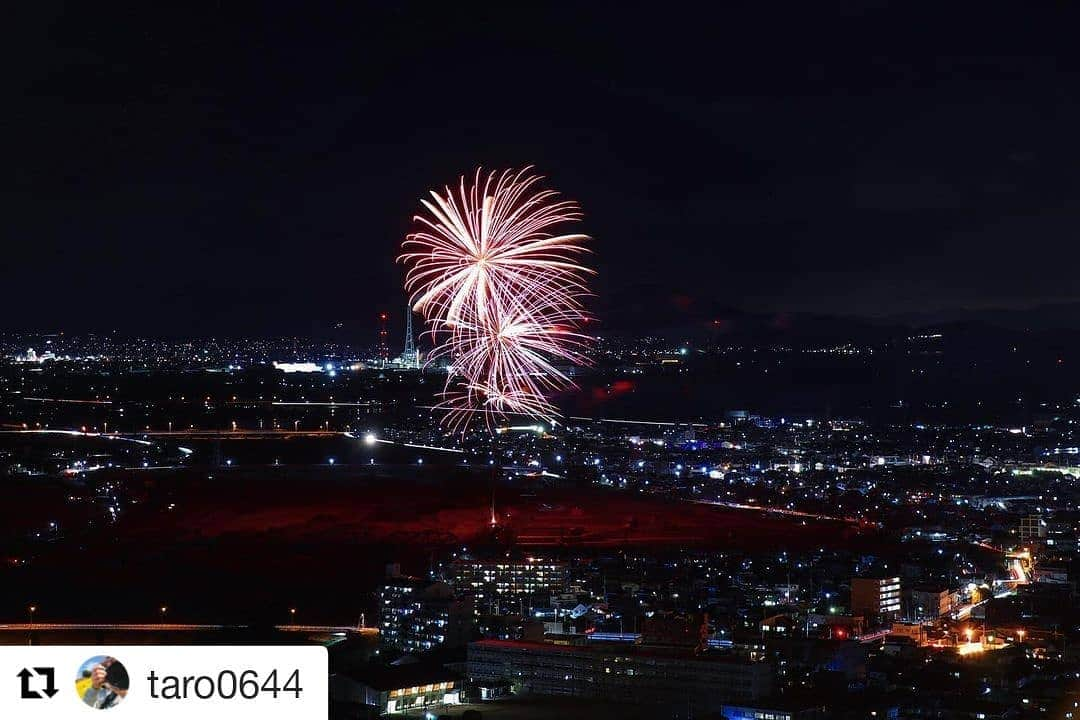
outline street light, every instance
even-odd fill
[[[160,616],[163,624],[168,610],[168,606],[162,605],[159,609]]]
[[[289,609],[290,617],[290,622],[295,625],[295,618],[297,610],[296,608],[291,608]]]
[[[30,624],[33,625],[34,623],[34,617],[37,610],[38,609],[36,605],[30,605],[28,608],[30,619]]]

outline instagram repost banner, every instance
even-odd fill
[[[0,647],[0,717],[27,720],[68,720],[72,718],[139,718],[201,720],[326,718],[328,714],[328,661],[326,648],[315,646],[12,646]]]

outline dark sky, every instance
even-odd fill
[[[230,3],[91,3],[41,4],[5,20],[1,203],[5,297],[2,328],[166,334],[322,332],[340,321],[361,340],[371,335],[376,311],[402,308],[401,269],[392,262],[422,193],[474,168],[536,164],[553,186],[581,202],[597,254],[597,313],[610,328],[704,317],[721,309],[877,314],[1074,300],[1080,229],[1080,67],[1075,51],[1078,16],[1063,3],[889,3],[437,3]]]

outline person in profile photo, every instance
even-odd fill
[[[112,656],[95,656],[85,661],[80,667],[76,680],[76,690],[84,703],[90,707],[98,709],[106,709],[116,706],[127,694],[129,687],[129,678],[126,668]]]

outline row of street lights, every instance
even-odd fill
[[[35,616],[39,606],[32,604],[27,607],[31,625],[35,624]],[[168,606],[163,604],[158,609],[159,615],[162,623],[164,624],[169,608]],[[290,624],[295,624],[297,610],[296,606],[288,608]],[[362,614],[361,625],[364,626],[365,624]]]
[[[37,604],[32,604],[27,607],[30,620],[30,624],[33,625],[35,621],[35,615],[38,609]],[[159,613],[163,623],[168,611],[168,606],[162,604],[159,608]]]

